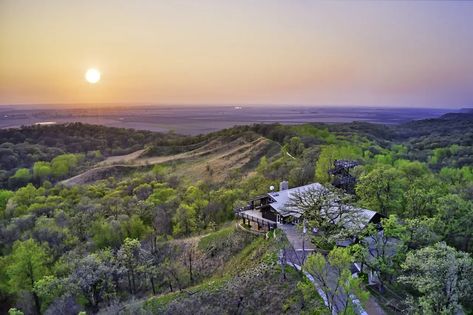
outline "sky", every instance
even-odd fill
[[[172,0],[107,0],[98,1],[88,0],[0,0],[0,104],[187,104],[239,104],[274,104],[328,106],[442,107],[443,108],[473,107],[473,1],[368,1],[242,0],[237,1],[213,0],[186,1]],[[102,72],[101,82],[91,85],[84,80],[84,73],[93,66]]]

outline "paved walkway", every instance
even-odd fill
[[[278,224],[278,228],[279,228],[285,233],[288,240],[291,245],[291,247],[286,250],[287,260],[297,264],[302,265],[309,254],[315,251],[315,247],[310,240],[310,237],[306,235],[304,236],[302,232],[298,230],[296,226],[291,224]]]
[[[278,224],[278,228],[285,232],[287,238],[291,246],[286,252],[286,256],[287,262],[295,268],[300,270],[307,256],[316,249],[310,240],[310,236],[306,235],[304,236],[302,232],[298,230],[296,226],[291,224]],[[339,294],[334,298],[335,305],[333,313],[334,315],[339,313],[343,308],[344,303],[348,297],[350,298],[357,308],[357,314],[364,315],[385,315],[385,313],[382,309],[376,302],[372,296],[366,304],[368,312],[364,309],[356,296],[348,296]],[[326,305],[328,304],[326,296],[320,288],[320,284],[308,273],[304,271],[304,273],[309,280],[313,283],[317,291],[324,301]],[[332,286],[336,286],[334,282]]]
[[[304,249],[310,251],[314,251],[315,247],[310,240],[310,236],[308,235],[303,235],[302,231],[298,231],[297,227],[295,225],[291,224],[278,224],[278,228],[279,228],[284,231],[289,241],[294,249],[294,250],[298,251],[302,251]]]

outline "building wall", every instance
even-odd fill
[[[276,214],[270,207],[264,207],[261,209],[262,213],[262,217],[269,220],[276,222],[277,219]]]

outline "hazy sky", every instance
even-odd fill
[[[311,0],[186,1],[164,0],[135,1],[49,0],[0,0],[0,104],[31,103],[93,103],[214,104],[284,104],[461,107],[473,106],[473,2],[380,1],[319,2]],[[85,82],[83,73],[90,67],[101,69],[102,79],[99,84],[91,85]]]

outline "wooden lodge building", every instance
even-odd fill
[[[258,229],[265,227],[268,229],[276,228],[278,224],[296,224],[302,222],[303,218],[303,214],[301,210],[296,207],[292,207],[288,205],[294,195],[310,190],[322,190],[326,188],[319,183],[314,183],[289,189],[287,180],[280,183],[279,191],[272,191],[266,194],[251,199],[246,207],[236,210],[237,217],[255,222],[258,221],[263,223],[257,225]],[[379,223],[383,215],[371,210],[356,208],[349,205],[344,205],[348,210],[353,212],[359,219],[358,221],[362,228],[370,223]],[[269,226],[268,221],[274,224]]]
[[[293,196],[308,190],[326,190],[324,186],[318,183],[314,183],[307,185],[288,189],[288,181],[281,182],[279,191],[275,192],[273,191],[252,199],[246,207],[236,210],[236,216],[243,220],[243,224],[251,226],[251,230],[257,230],[260,232],[266,232],[275,229],[279,226],[285,224],[296,224],[302,222],[303,218],[303,214],[301,210],[290,206],[290,202]],[[335,201],[332,206],[330,204],[324,213],[334,222],[354,231],[361,231],[370,223],[378,224],[384,216],[375,211],[359,208],[345,204],[341,204]],[[366,242],[370,245],[370,253],[376,253],[377,249],[373,236],[367,236],[360,240],[355,233],[352,238],[337,240],[336,245],[340,247],[345,247],[359,241]],[[368,279],[370,284],[374,284],[378,283],[378,274],[361,263],[357,261],[354,265],[353,272],[364,272],[368,274]],[[386,250],[393,256],[396,250],[397,239],[389,238]],[[383,232],[381,228],[378,232],[381,236]],[[316,231],[312,231],[316,235]]]
[[[254,198],[250,201],[250,206],[254,209],[260,211],[263,218],[282,224],[287,223],[299,223],[302,217],[300,209],[287,207],[287,204],[290,200],[293,194],[299,193],[309,189],[321,189],[324,187],[318,183],[315,183],[290,189],[288,187],[288,182],[286,181],[281,182],[279,191],[275,192],[270,192],[265,195]]]

